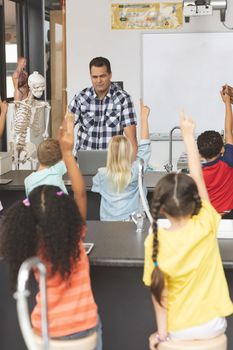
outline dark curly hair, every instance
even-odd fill
[[[157,220],[160,212],[167,214],[172,217],[180,218],[189,215],[197,215],[201,207],[201,200],[198,194],[198,189],[194,180],[189,176],[182,173],[170,173],[161,179],[158,183],[155,188],[151,205],[153,221],[153,232],[154,236],[153,241],[153,260],[156,265],[152,273],[152,280],[151,289],[152,293],[159,304],[162,305],[162,293],[164,289],[164,277],[162,272],[157,265],[157,257],[159,249]]]
[[[222,137],[219,133],[213,130],[209,130],[204,132],[198,136],[197,140],[197,144],[200,155],[206,159],[208,159],[207,160],[220,155],[222,147],[224,146]]]
[[[53,275],[58,271],[64,279],[70,276],[73,263],[79,259],[80,251],[78,243],[80,241],[82,230],[84,223],[74,199],[63,193],[59,196],[57,193],[61,194],[60,188],[53,186],[39,186],[32,191],[29,195],[30,206],[25,206],[21,201],[14,204],[5,212],[1,224],[1,255],[9,264],[12,288],[16,287],[17,276],[20,266],[25,259],[37,255],[51,264],[51,274]]]

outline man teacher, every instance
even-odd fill
[[[137,149],[136,126],[136,116],[131,98],[128,93],[121,89],[119,85],[111,82],[112,75],[110,61],[103,57],[95,57],[89,64],[90,75],[92,83],[92,87],[84,89],[80,93],[76,94],[70,103],[68,109],[75,115],[76,119],[75,123],[78,127],[76,149],[76,154],[79,149],[96,150],[107,149],[108,143],[112,136],[122,134],[129,138],[132,144],[134,152],[134,158],[136,158]]]

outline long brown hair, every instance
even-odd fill
[[[159,249],[157,220],[161,210],[165,215],[167,214],[172,217],[181,218],[190,215],[197,215],[201,207],[201,201],[198,193],[198,189],[196,183],[190,176],[180,173],[170,173],[162,178],[158,183],[155,188],[151,205],[153,221],[153,232],[154,236],[153,241],[153,253],[152,257],[155,266],[152,275],[152,279],[151,290],[155,298],[160,305],[162,305],[162,294],[164,287],[164,276],[157,264],[157,258]]]

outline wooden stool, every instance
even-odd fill
[[[161,343],[158,346],[158,350],[227,350],[227,338],[225,334],[223,334],[219,336],[214,338],[203,340],[191,340],[193,341],[186,340],[188,341],[175,340],[167,342]]]
[[[49,342],[49,350],[94,350],[96,347],[97,338],[97,334],[95,331],[94,333],[86,337],[78,339],[72,340],[58,340],[50,339]],[[43,350],[43,345],[42,338],[36,335],[34,336],[36,345],[38,350]]]

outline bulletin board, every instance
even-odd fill
[[[179,124],[179,112],[183,107],[191,117],[195,120],[197,133],[209,129],[214,129],[220,132],[224,127],[224,117],[225,113],[224,106],[219,93],[222,85],[227,83],[233,87],[233,33],[141,33],[141,94],[146,104],[151,107],[150,126],[150,131],[154,133],[168,133],[171,128]]]

